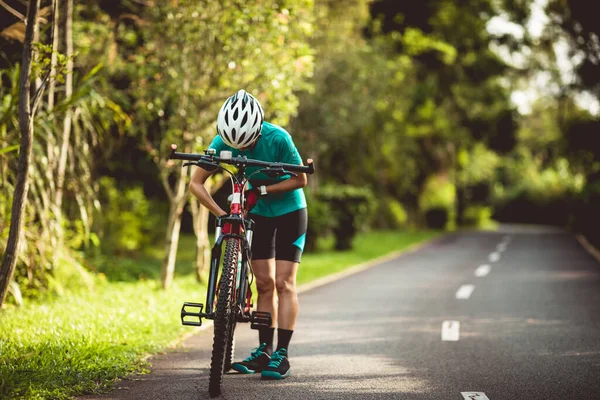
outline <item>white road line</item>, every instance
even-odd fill
[[[489,400],[489,398],[482,392],[461,392],[463,399],[468,400]]]
[[[443,341],[458,341],[459,339],[460,323],[457,321],[452,321],[448,320],[443,322],[442,326],[441,339]]]
[[[486,264],[479,266],[475,271],[474,273],[476,277],[484,277],[488,275],[491,270],[491,266],[487,264]]]
[[[495,262],[499,261],[500,257],[500,253],[496,252],[492,252],[489,256],[489,261],[491,262]]]
[[[504,252],[506,249],[507,244],[504,242],[497,244],[497,251],[500,252]]]
[[[457,290],[456,294],[456,298],[459,299],[469,299],[469,298],[474,290],[475,286],[474,285],[466,284],[468,285],[463,285]]]
[[[504,237],[503,235],[503,243],[504,241],[507,245],[511,240],[511,237],[509,235],[505,235]]]

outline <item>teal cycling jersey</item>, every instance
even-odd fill
[[[227,146],[217,134],[208,148],[216,150],[217,157],[224,150],[231,151],[233,156],[244,156],[248,158],[268,162],[278,162],[297,165],[302,165],[302,160],[290,134],[284,129],[276,125],[263,121],[261,135],[253,148],[244,151]],[[260,198],[252,213],[266,217],[277,217],[306,207],[306,199],[302,189],[297,189],[286,193],[269,194]],[[245,173],[250,179],[250,186],[271,185],[290,178],[288,176],[272,178],[261,172],[255,173],[260,167],[247,167]]]

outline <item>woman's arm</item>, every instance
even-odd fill
[[[291,178],[266,187],[267,194],[272,194],[288,192],[305,187],[307,183],[307,177],[305,173],[297,173],[298,175],[296,177],[292,176]],[[311,158],[306,161],[310,164],[314,161]]]
[[[214,174],[215,171],[207,171],[198,167],[192,176],[189,186],[190,192],[199,200],[201,204],[208,208],[210,212],[216,216],[228,215],[223,209],[219,207],[205,187],[204,184],[209,177]]]

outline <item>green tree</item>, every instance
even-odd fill
[[[54,288],[58,289],[59,282],[51,277],[59,267],[80,271],[85,271],[73,249],[85,248],[94,237],[92,230],[92,214],[98,199],[92,176],[94,153],[104,142],[103,135],[108,124],[122,125],[126,118],[115,104],[95,91],[93,87],[100,67],[88,65],[73,73],[69,66],[71,58],[59,53],[52,47],[59,44],[60,50],[70,52],[67,48],[69,44],[71,14],[69,1],[55,1],[47,10],[52,10],[49,29],[45,29],[41,40],[51,42],[53,46],[36,45],[37,53],[34,65],[34,74],[44,74],[50,82],[46,97],[39,97],[39,107],[32,121],[36,135],[32,148],[28,202],[25,209],[24,242],[20,249],[16,269],[15,281],[32,293],[40,289],[46,289],[53,282]],[[1,191],[3,198],[2,205],[10,210],[8,204],[15,190],[13,171],[18,170],[13,155],[18,146],[18,129],[16,119],[16,99],[19,93],[16,79],[19,69],[18,65],[2,70],[3,84],[0,90],[2,97],[2,116],[0,120],[0,134],[8,149],[0,154],[3,177]],[[0,242],[6,243],[7,237],[1,235]],[[59,10],[63,10],[62,15],[66,18],[58,19]],[[13,59],[11,54],[6,54],[5,60]],[[35,79],[35,85],[39,85],[40,79]],[[104,154],[109,154],[108,148],[104,148]]]
[[[26,34],[24,40],[24,45],[19,84],[19,126],[21,139],[19,149],[19,157],[12,206],[10,230],[0,269],[0,307],[2,307],[16,266],[23,222],[26,206],[29,187],[29,167],[31,163],[34,129],[33,121],[42,95],[44,86],[40,87],[33,97],[30,96],[30,88],[32,73],[32,64],[34,53],[33,41],[39,28],[38,15],[40,0],[30,2],[28,9],[27,16]],[[48,75],[41,85],[47,84]]]
[[[600,231],[592,221],[597,221],[600,216],[600,148],[599,144],[600,120],[599,116],[580,109],[573,104],[573,95],[583,93],[591,94],[596,100],[596,105],[600,99],[600,66],[598,62],[600,58],[600,28],[594,18],[593,4],[576,0],[569,2],[552,0],[547,3],[546,11],[550,18],[550,23],[546,31],[546,40],[551,43],[566,37],[569,49],[568,53],[574,63],[575,80],[568,85],[563,85],[558,102],[560,126],[563,133],[566,154],[571,164],[580,171],[584,171],[586,178],[586,186],[574,205],[577,230],[586,234],[596,244],[600,244]]]
[[[415,83],[409,95],[412,101],[403,122],[409,135],[418,143],[422,155],[419,159],[418,170],[422,172],[417,182],[419,187],[428,181],[428,175],[439,175],[440,179],[450,179],[457,186],[458,216],[460,221],[465,205],[465,190],[456,179],[456,173],[460,173],[461,165],[456,162],[459,152],[470,152],[475,143],[482,142],[493,150],[503,153],[510,151],[515,146],[516,112],[509,103],[508,92],[503,86],[501,79],[508,69],[503,61],[490,50],[490,44],[501,41],[487,32],[486,25],[490,18],[510,8],[511,14],[522,19],[526,17],[525,7],[513,2],[502,3],[477,0],[460,3],[449,1],[425,1],[416,5],[386,0],[373,2],[371,10],[374,17],[381,16],[384,32],[396,32],[403,36],[396,51],[409,55],[414,63]]]

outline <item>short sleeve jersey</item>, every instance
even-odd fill
[[[215,149],[218,156],[222,150],[230,150],[234,156],[245,156],[250,159],[254,159],[269,162],[278,162],[297,165],[302,165],[302,160],[290,134],[284,129],[276,125],[263,121],[261,136],[253,149],[243,151],[227,146],[217,134],[208,148]],[[260,198],[252,213],[267,217],[277,217],[306,207],[306,199],[302,189],[297,189],[290,192],[271,194]],[[245,172],[246,176],[250,176],[250,186],[271,185],[290,178],[289,176],[272,178],[261,172],[254,174],[260,167],[247,167]]]

